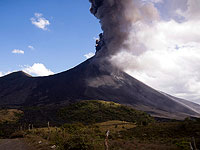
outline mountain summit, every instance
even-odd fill
[[[67,71],[47,77],[32,77],[23,72],[16,72],[0,78],[0,106],[18,107],[25,106],[30,106],[54,104],[59,104],[64,105],[82,100],[100,100],[111,101],[131,106],[137,109],[145,111],[152,115],[159,117],[169,118],[182,119],[188,116],[199,116],[200,106],[197,104],[173,97],[155,90],[127,74],[111,64],[105,59],[95,56],[89,59],[77,66]]]

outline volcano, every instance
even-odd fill
[[[139,81],[126,73],[111,62],[109,58],[114,55],[123,50],[128,49],[133,46],[128,44],[127,40],[128,40],[134,23],[148,19],[152,20],[150,11],[146,11],[147,8],[152,8],[152,5],[147,5],[145,6],[141,3],[140,5],[132,0],[115,0],[111,1],[97,0],[89,0],[91,4],[91,12],[95,17],[99,19],[103,33],[100,34],[99,38],[96,42],[96,55],[77,66],[67,71],[57,74],[45,77],[33,77],[21,71],[19,72],[15,72],[0,78],[0,107],[8,107],[14,108],[18,107],[52,105],[50,106],[59,105],[63,106],[83,100],[97,100],[112,101],[118,103],[127,105],[146,112],[157,117],[178,119],[182,119],[189,116],[200,117],[200,105],[181,99],[177,98],[156,90]]]
[[[182,119],[188,116],[199,117],[200,107],[199,105],[182,99],[177,98],[155,90],[122,71],[110,64],[110,62],[95,56],[89,59],[77,66],[67,71],[57,74],[45,77],[33,77],[21,71],[19,72],[15,72],[0,78],[0,107],[9,107],[14,108],[18,107],[31,106],[51,105],[58,104],[65,105],[83,100],[98,100],[111,101],[131,106],[132,107],[146,112],[157,117],[178,119]]]

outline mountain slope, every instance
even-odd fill
[[[101,58],[93,57],[72,69],[58,74],[46,77],[38,77],[34,78],[22,72],[17,72],[0,78],[0,105],[15,106],[27,106],[56,103],[66,104],[75,102],[81,100],[100,100],[113,101],[118,103],[130,105],[136,108],[147,112],[156,116],[170,118],[183,118],[187,116],[198,116],[199,114],[191,108],[185,106],[185,103],[180,103],[168,96],[155,90],[132,77],[117,68],[113,66],[107,61]],[[200,106],[186,101],[187,102],[199,109]]]
[[[21,110],[24,114],[20,119],[21,124],[27,124],[31,122],[32,123],[36,126],[46,126],[47,122],[51,122],[51,125],[59,126],[64,124],[67,123],[74,123],[78,122],[86,124],[90,124],[97,123],[114,120],[118,120],[132,122],[140,124],[143,123],[148,123],[156,121],[146,113],[136,110],[131,107],[112,102],[96,100],[87,100],[85,101],[81,101],[67,105],[68,106],[58,105],[53,105],[29,107],[25,107]]]

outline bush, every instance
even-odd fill
[[[62,130],[64,130],[68,133],[73,134],[75,132],[77,132],[84,128],[84,125],[80,123],[75,123],[77,124],[65,124],[62,126]]]
[[[94,145],[90,138],[91,137],[80,135],[75,135],[71,137],[66,141],[65,142],[63,146],[64,150],[94,150]]]
[[[176,143],[177,147],[181,148],[183,150],[189,150],[190,148],[189,142],[181,141],[183,142],[180,142]]]
[[[131,122],[141,124],[145,120],[147,124],[148,123],[154,122],[154,119],[147,114],[141,111],[136,110],[131,107],[130,107],[112,102],[98,101],[94,101],[90,100],[92,101],[82,101],[72,104],[69,105],[59,110],[58,113],[59,118],[63,119],[64,122],[68,121],[70,123],[77,122],[81,122],[85,124],[91,124],[113,120],[117,120]]]
[[[10,136],[10,138],[24,138],[25,132],[21,131],[19,131],[12,133]]]

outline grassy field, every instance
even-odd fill
[[[188,118],[184,121],[180,121],[156,122],[152,117],[145,113],[134,109],[130,107],[111,102],[97,101],[83,101],[63,107],[53,111],[54,115],[58,121],[63,122],[63,124],[56,127],[50,122],[50,128],[47,128],[47,121],[42,119],[44,125],[42,126],[37,125],[37,122],[29,122],[28,115],[29,114],[31,119],[35,117],[41,113],[40,117],[42,118],[45,114],[46,110],[48,109],[46,115],[49,115],[51,108],[40,109],[40,107],[34,108],[28,108],[29,113],[25,114],[25,118],[23,112],[19,110],[0,110],[0,116],[2,123],[0,123],[0,137],[5,138],[10,138],[23,137],[38,150],[47,150],[52,148],[59,150],[104,150],[105,148],[104,144],[106,131],[110,131],[108,140],[109,150],[183,150],[191,150],[190,143],[194,148],[194,140],[198,148],[200,148],[200,119],[192,119]],[[32,116],[30,115],[36,111],[38,112]],[[28,124],[34,124],[33,128]],[[25,125],[23,120],[27,121]],[[23,127],[21,131],[20,126]],[[29,125],[30,131],[28,128]]]
[[[110,138],[116,136],[121,131],[123,131],[136,127],[135,123],[133,123],[121,121],[113,120],[115,121],[110,121],[99,123],[98,123],[91,125],[84,125],[80,123],[72,124],[66,124],[59,128],[52,127],[50,128],[43,128],[35,129],[28,131],[27,130],[26,137],[29,142],[30,142],[37,147],[37,149],[41,150],[45,150],[53,145],[57,145],[57,149],[62,150],[71,150],[75,149],[80,150],[104,150],[104,144],[105,134],[108,129],[110,132]],[[39,141],[42,141],[41,144],[38,144]]]
[[[122,136],[124,139],[128,139],[128,141],[138,141],[143,144],[146,143],[156,144],[159,146],[166,145],[166,149],[168,149],[167,147],[171,146],[170,150],[171,149],[190,150],[190,142],[194,149],[194,138],[197,147],[200,148],[200,121],[198,120],[195,121],[187,119],[185,121],[181,122],[176,122],[158,123],[154,123],[150,124],[147,126],[137,126],[139,127],[129,129],[121,132]]]
[[[110,150],[174,150],[190,150],[190,143],[194,146],[193,141],[193,137],[194,137],[196,145],[199,149],[200,145],[200,121],[186,120],[182,122],[166,122],[168,123],[157,122],[151,123],[147,125],[137,125],[134,123],[122,121],[113,120],[100,123],[96,123],[92,125],[85,125],[81,123],[69,124],[65,124],[60,127],[40,128],[36,128],[29,130],[17,132],[16,131],[15,135],[22,136],[38,150],[45,150],[52,149],[51,147],[55,145],[55,149],[60,150],[104,150],[104,146],[105,134],[108,129],[110,132],[108,141]]]
[[[50,129],[46,128],[33,129],[33,130],[27,132],[26,135],[30,142],[34,143],[38,146],[39,139],[43,143],[49,143],[43,147],[42,144],[39,144],[41,150],[44,150],[41,148],[49,148],[53,145],[56,145],[57,149],[60,150],[104,150],[104,144],[105,134],[108,129],[110,131],[109,138],[109,142],[108,140],[110,150],[173,150],[190,150],[190,142],[194,146],[193,137],[194,137],[196,145],[199,149],[200,145],[200,122],[198,121],[187,120],[182,122],[153,123],[146,125],[137,125],[134,123],[114,120],[95,124],[91,125],[84,125],[80,123],[72,124],[66,124],[59,128],[51,127]]]

